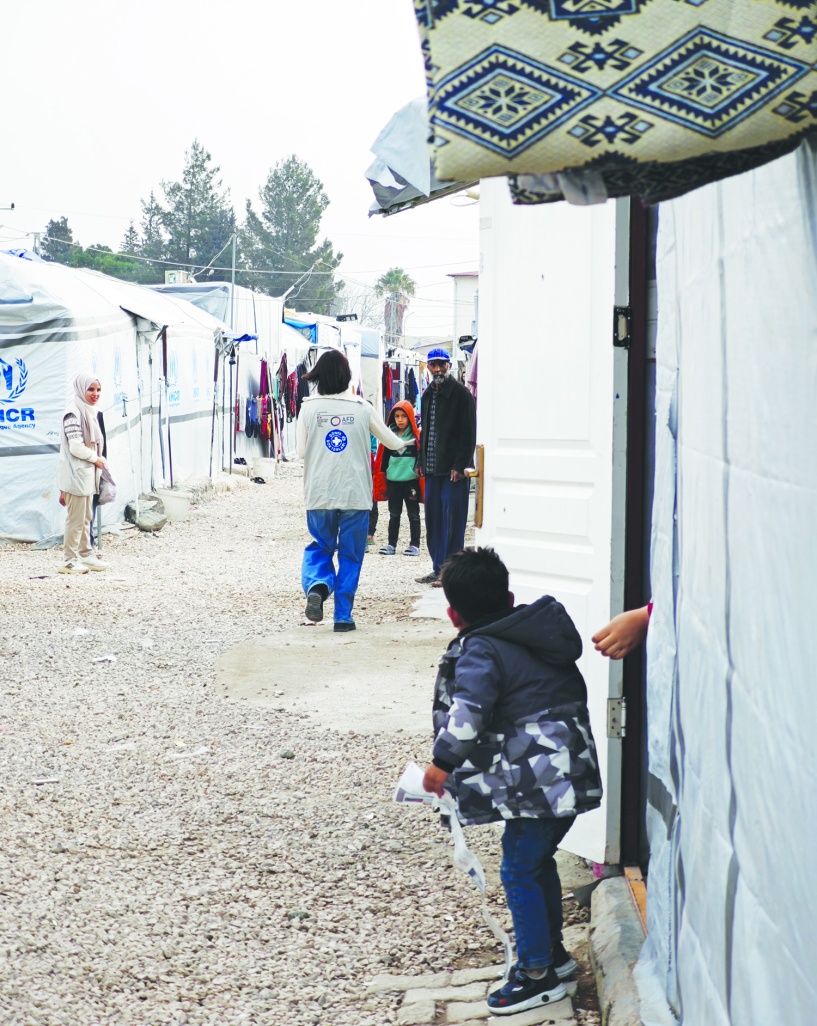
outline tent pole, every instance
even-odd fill
[[[128,414],[127,405],[128,400],[126,395],[123,399],[123,414],[126,419],[126,424],[132,477],[135,487],[135,508],[136,518],[138,519],[140,514],[139,505],[139,493],[141,485],[141,477],[137,480],[134,464],[131,424],[131,420]]]
[[[221,427],[221,455],[222,471],[225,460],[225,449],[226,439],[225,426],[226,404],[225,394],[226,390],[226,373],[222,370],[222,378]],[[222,362],[226,354],[222,353]]]
[[[234,348],[233,348],[229,359],[230,373],[229,396],[230,406],[228,422],[230,432],[229,441],[229,471],[231,475],[233,471],[234,431],[234,414],[233,391],[233,367],[235,363]]]
[[[155,433],[154,396],[153,361],[153,344],[150,343],[148,349],[149,381],[150,419],[150,483],[151,491],[155,491]]]
[[[213,407],[211,423],[210,458],[210,478],[213,479],[213,461],[214,441],[216,417],[217,403],[217,387],[219,359],[219,348],[218,341],[215,341],[215,348],[213,382]]]
[[[167,442],[168,464],[170,486],[172,490],[174,485],[173,478],[172,455],[170,425],[170,418],[168,402],[167,381],[167,329],[165,325],[162,330],[164,381],[166,418]]]

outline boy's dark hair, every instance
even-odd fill
[[[344,354],[337,350],[328,350],[322,354],[311,371],[303,376],[306,381],[316,381],[319,394],[324,395],[332,395],[345,392],[349,387],[352,375],[348,361]]]
[[[441,571],[442,586],[450,607],[456,611],[465,622],[471,624],[488,615],[508,609],[509,572],[493,548],[467,548],[449,557]]]

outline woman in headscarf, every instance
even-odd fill
[[[90,525],[93,508],[93,496],[98,492],[101,469],[106,465],[102,455],[103,437],[98,420],[96,408],[101,392],[100,381],[93,374],[80,374],[73,380],[73,388],[61,424],[61,441],[56,483],[60,491],[60,502],[66,509],[64,544],[65,565],[60,568],[60,573],[81,574],[91,570],[102,571],[109,567],[90,546]]]

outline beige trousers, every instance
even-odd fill
[[[93,496],[74,495],[65,491],[66,519],[64,533],[64,553],[66,562],[74,561],[91,553],[89,529],[92,515],[92,508]]]

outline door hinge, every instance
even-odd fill
[[[612,739],[623,738],[626,736],[626,699],[622,698],[612,698],[608,700],[607,715],[607,737]]]
[[[614,306],[613,347],[629,348],[631,343],[632,308],[629,306]]]

